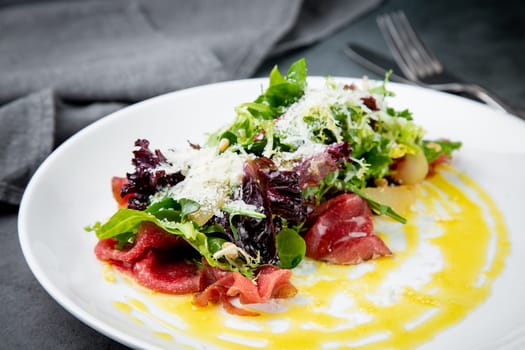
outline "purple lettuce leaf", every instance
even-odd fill
[[[184,180],[184,176],[179,172],[168,174],[163,170],[156,169],[158,166],[166,162],[166,158],[158,149],[152,152],[149,148],[149,141],[145,139],[139,139],[134,143],[137,148],[133,153],[132,165],[136,168],[133,172],[126,174],[128,181],[121,189],[121,196],[132,194],[129,198],[128,203],[128,209],[144,210],[147,208],[150,197],[166,186],[172,186]]]
[[[341,168],[344,163],[349,161],[351,153],[349,144],[347,141],[331,145],[326,148],[324,152],[316,154],[310,157],[305,159],[294,168],[300,176],[300,185],[302,189],[311,186],[315,186],[325,178],[329,174],[336,170]]]
[[[245,162],[244,173],[239,198],[248,204],[256,206],[258,212],[265,214],[266,218],[262,219],[239,215],[230,218],[230,214],[226,213],[222,218],[214,218],[225,230],[230,239],[252,256],[259,257],[262,264],[279,264],[279,259],[276,244],[276,236],[281,230],[284,224],[290,226],[302,223],[306,220],[306,208],[303,202],[302,191],[299,183],[300,177],[296,171],[280,171],[270,159],[263,157]],[[237,234],[233,235],[230,223]]]

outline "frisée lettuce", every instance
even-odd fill
[[[425,166],[448,156],[462,145],[458,142],[424,140],[424,129],[414,122],[412,114],[407,110],[397,111],[387,105],[387,98],[394,95],[387,88],[388,74],[384,82],[372,83],[364,79],[360,88],[357,84],[341,84],[327,77],[324,86],[316,88],[308,86],[305,59],[293,63],[284,76],[276,66],[270,74],[268,87],[253,101],[235,107],[235,118],[231,123],[211,134],[204,146],[194,145],[187,152],[150,150],[148,140],[137,140],[132,162],[135,170],[127,174],[125,184],[121,189],[121,196],[127,198],[127,207],[119,210],[105,223],[97,223],[86,229],[96,233],[98,239],[115,239],[120,247],[133,243],[141,222],[151,222],[166,231],[187,241],[210,266],[238,272],[251,278],[257,266],[268,264],[292,269],[304,258],[306,249],[303,237],[307,224],[308,214],[323,202],[342,193],[352,192],[362,197],[376,214],[389,216],[402,223],[407,221],[391,208],[376,201],[362,190],[368,187],[399,185],[402,181],[395,173],[402,163],[422,152]]]

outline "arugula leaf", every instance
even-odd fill
[[[187,215],[191,214],[199,210],[200,208],[200,204],[190,199],[184,198],[182,198],[178,201],[181,207],[181,213],[184,220],[187,216]]]
[[[281,268],[288,268],[290,269],[296,267],[303,259],[305,255],[306,251],[306,244],[302,236],[296,231],[290,228],[283,228],[276,236],[276,244]]]
[[[440,156],[445,155],[448,157],[452,157],[452,152],[459,149],[463,144],[461,142],[457,142],[446,140],[424,140],[422,148],[426,158],[429,163],[439,158]]]
[[[364,186],[359,181],[353,172],[349,171],[347,167],[347,173],[343,170],[336,170],[330,173],[316,186],[311,186],[306,188],[303,193],[304,197],[313,202],[318,204],[339,193],[346,192],[351,192],[356,194],[366,200],[374,212],[379,215],[386,215],[401,223],[406,224],[406,219],[397,213],[390,207],[375,201],[363,192],[361,190]]]
[[[180,199],[177,201],[172,198],[168,197],[152,204],[147,208],[146,208],[145,212],[152,214],[159,219],[164,219],[170,221],[183,221],[187,220],[187,215],[197,211],[200,209],[200,204],[192,200],[184,198]]]
[[[360,190],[353,188],[352,192],[358,195],[367,201],[371,209],[378,215],[384,215],[388,216],[397,221],[403,224],[406,224],[407,220],[396,212],[389,206],[380,203],[374,200],[366,194]]]
[[[306,85],[306,79],[307,73],[305,60],[301,59],[293,63],[288,70],[285,76],[281,74],[277,66],[273,68],[270,74],[270,82],[268,88],[252,102],[244,103],[236,107],[236,117],[233,123],[227,128],[219,131],[209,136],[207,143],[209,145],[217,145],[221,139],[226,138],[230,141],[230,145],[239,145],[247,152],[256,154],[260,154],[263,148],[271,150],[278,144],[273,141],[273,120],[282,115],[286,108],[303,96]],[[255,139],[257,135],[262,137],[256,141]]]
[[[277,65],[273,68],[270,74],[270,82],[269,86],[264,93],[257,98],[250,106],[253,108],[254,104],[259,104],[265,106],[270,107],[273,112],[273,119],[277,117],[283,112],[284,108],[293,103],[303,95],[306,84],[306,63],[304,59],[300,59],[292,64],[284,77],[282,75],[279,71]]]
[[[244,103],[239,107],[244,108],[246,108],[252,116],[258,119],[272,120],[274,119],[277,112],[275,110],[272,106],[265,104],[253,102],[247,102],[249,103]]]
[[[125,232],[121,234],[120,234],[113,238],[117,240],[117,244],[115,246],[116,249],[123,249],[127,244],[131,244],[134,242],[136,234],[132,232]]]
[[[227,242],[225,239],[218,237],[208,237],[208,245],[209,249],[212,254],[216,253],[216,252],[221,250],[224,243]]]
[[[303,88],[303,90],[306,85],[307,71],[306,62],[304,58],[302,58],[293,63],[290,67],[287,72],[286,79],[287,80],[296,84],[297,84]]]
[[[367,90],[371,93],[381,95],[385,97],[391,96],[395,96],[395,94],[391,91],[387,90],[386,86],[389,82],[390,76],[394,73],[392,72],[394,71],[390,70],[385,74],[385,77],[382,84],[371,88]]]
[[[286,82],[286,80],[282,74],[280,72],[276,64],[271,71],[269,77],[269,86],[271,86],[281,84]]]
[[[413,120],[413,117],[411,112],[407,109],[405,109],[401,111],[397,111],[393,108],[389,107],[386,110],[387,114],[393,117],[405,118],[405,119],[409,120]]]
[[[142,222],[149,222],[153,223],[167,232],[178,236],[184,239],[204,257],[210,266],[217,267],[232,271],[237,271],[247,276],[253,276],[253,270],[257,266],[251,263],[243,264],[234,264],[230,261],[221,259],[214,258],[213,254],[224,240],[217,238],[207,237],[205,233],[201,232],[196,224],[185,217],[199,208],[199,204],[189,199],[176,201],[170,198],[168,198],[150,206],[144,211],[125,208],[119,210],[107,221],[103,224],[99,222],[90,227],[85,227],[86,231],[94,231],[99,240],[113,238],[118,240],[117,248],[122,247],[128,242],[133,240]],[[175,222],[170,219],[175,217]]]
[[[171,233],[182,237],[191,243],[194,241],[197,242],[197,231],[190,228],[194,227],[192,222],[185,222],[171,221],[159,215],[160,217],[146,211],[135,210],[135,209],[124,208],[119,210],[103,224],[97,223],[91,227],[85,228],[89,231],[94,231],[98,239],[102,240],[116,237],[124,233],[136,233],[139,227],[142,222],[151,222]]]
[[[226,206],[222,208],[224,211],[229,213],[229,220],[230,228],[234,237],[235,240],[239,239],[238,238],[238,233],[236,228],[232,221],[235,216],[244,216],[253,218],[262,219],[266,218],[266,215],[262,213],[255,211],[244,210],[242,209],[236,208],[232,208]]]

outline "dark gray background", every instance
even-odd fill
[[[365,74],[372,78],[384,78],[367,71],[347,59],[342,50],[343,45],[350,41],[360,43],[388,54],[388,49],[377,27],[375,20],[377,15],[391,11],[404,10],[425,43],[451,72],[461,78],[481,85],[491,90],[515,105],[525,108],[525,2],[518,0],[495,1],[491,0],[442,0],[424,1],[392,0],[384,2],[382,6],[318,44],[268,61],[258,70],[257,75],[264,76],[274,63],[285,67],[298,58],[303,57],[307,58],[309,74],[359,77]]]
[[[383,78],[365,70],[348,59],[341,50],[347,41],[363,43],[387,54],[387,49],[375,23],[375,18],[378,14],[391,10],[404,9],[428,45],[432,48],[447,68],[461,77],[489,88],[515,105],[525,107],[525,9],[520,1],[472,1],[447,0],[422,1],[392,0],[385,3],[364,17],[350,24],[321,42],[266,60],[254,76],[266,76],[275,63],[284,68],[299,57],[307,58],[309,74],[359,77],[365,75],[375,78]],[[127,349],[121,345],[91,329],[76,319],[55,302],[36,281],[24,261],[16,235],[17,207],[0,204],[0,295],[2,307],[0,311],[0,349]]]

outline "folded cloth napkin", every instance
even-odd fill
[[[276,0],[245,1],[241,0],[123,0],[62,1],[18,2],[0,8],[0,134],[3,146],[0,151],[0,202],[18,205],[28,180],[37,167],[58,144],[75,132],[103,116],[134,102],[164,93],[201,84],[250,77],[265,58],[302,46],[311,44],[333,32],[345,24],[377,6],[381,0],[330,0],[326,1]]]

